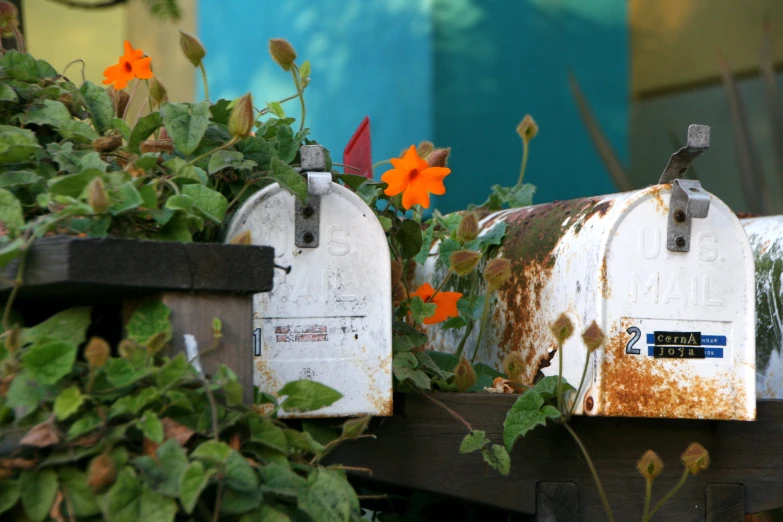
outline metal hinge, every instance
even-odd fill
[[[320,238],[320,222],[321,196],[331,193],[332,176],[331,172],[326,172],[326,151],[321,145],[306,145],[300,148],[301,164],[301,171],[306,178],[308,187],[308,198],[304,206],[297,197],[295,204],[295,245],[300,248],[315,248],[319,246]]]
[[[667,232],[667,250],[675,252],[686,252],[690,251],[691,231],[691,219],[696,218],[706,218],[709,212],[710,200],[710,195],[704,190],[699,181],[680,179],[687,171],[694,159],[709,148],[710,134],[710,127],[703,125],[690,125],[688,129],[687,145],[673,154],[660,178],[659,183],[672,183],[669,206]]]

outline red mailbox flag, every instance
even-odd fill
[[[363,176],[369,179],[373,179],[372,163],[371,142],[370,121],[367,115],[361,123],[348,143],[344,150],[343,161],[344,164],[354,168],[346,168],[344,173]]]

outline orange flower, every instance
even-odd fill
[[[430,302],[436,305],[436,309],[434,314],[423,321],[427,325],[439,323],[444,321],[449,317],[455,317],[459,315],[457,307],[457,301],[461,298],[463,294],[458,292],[439,292],[435,295],[435,289],[428,283],[423,283],[415,292],[411,294],[411,297],[418,297],[426,303]]]
[[[429,193],[440,195],[445,194],[445,188],[442,180],[452,171],[446,167],[431,167],[426,160],[422,159],[418,154],[415,145],[411,146],[402,158],[394,158],[390,160],[394,168],[384,173],[380,179],[389,185],[384,192],[388,196],[393,196],[403,193],[402,204],[404,208],[408,209],[418,204],[425,208],[429,208],[430,202]]]
[[[143,57],[144,53],[141,49],[133,49],[127,39],[124,43],[125,54],[119,58],[118,63],[105,69],[104,74],[105,78],[102,83],[107,85],[113,83],[114,89],[124,89],[129,81],[134,78],[143,79],[149,79],[153,77],[151,69],[151,57]]]

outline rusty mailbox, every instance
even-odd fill
[[[309,197],[304,205],[277,184],[262,189],[243,204],[231,221],[227,234],[228,239],[250,230],[252,244],[274,246],[277,265],[290,266],[290,272],[276,271],[273,291],[254,295],[254,347],[248,347],[248,364],[252,360],[255,366],[255,383],[263,392],[277,392],[288,382],[303,379],[315,380],[339,391],[344,396],[330,406],[308,413],[280,412],[285,417],[376,415],[392,415],[391,283],[389,250],[383,229],[372,210],[351,191],[333,182],[331,173],[326,171],[325,150],[317,144],[301,148],[302,171],[307,180]]]
[[[563,311],[577,328],[562,350],[564,377],[575,386],[579,383],[586,360],[590,356],[584,390],[576,400],[576,413],[589,415],[753,420],[755,416],[755,322],[754,257],[747,237],[736,215],[719,199],[705,191],[698,181],[682,179],[691,161],[709,146],[709,127],[693,125],[688,128],[688,144],[672,156],[658,184],[635,191],[500,211],[485,217],[479,224],[484,234],[503,221],[507,226],[506,238],[496,254],[512,260],[512,278],[496,293],[477,358],[501,371],[505,357],[517,350],[525,364],[523,384],[532,384],[540,374],[557,375],[560,354],[549,327]],[[436,325],[430,328],[432,350],[455,351],[462,330],[442,330]],[[588,355],[579,334],[595,320],[607,336],[603,348]],[[417,275],[420,280],[439,279],[445,270],[433,255]],[[466,344],[469,355],[476,340],[476,328]]]

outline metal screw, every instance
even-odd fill
[[[302,209],[302,213],[305,218],[309,218],[313,216],[314,214],[314,209],[309,205],[303,208]]]
[[[594,406],[594,401],[592,397],[588,396],[586,399],[585,403],[585,407],[586,411],[592,411],[592,410]]]
[[[686,218],[685,212],[682,209],[678,210],[674,213],[674,219],[678,222],[683,222]]]
[[[313,233],[309,232],[305,232],[302,237],[303,241],[308,244],[313,242],[314,241],[314,237]]]
[[[676,246],[681,248],[685,246],[686,242],[685,238],[681,236],[677,236],[676,238],[675,236],[675,242]]]

